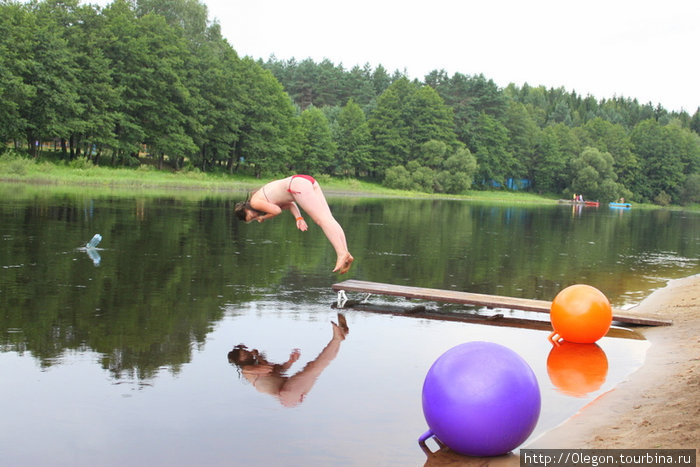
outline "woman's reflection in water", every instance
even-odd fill
[[[315,360],[309,362],[302,370],[291,376],[286,376],[286,372],[300,357],[300,349],[294,349],[285,363],[275,364],[266,360],[265,356],[256,349],[249,350],[245,345],[237,345],[228,354],[228,361],[239,368],[242,375],[247,380],[260,392],[272,395],[278,398],[285,407],[293,407],[301,403],[325,368],[334,360],[339,351],[341,343],[350,332],[344,315],[338,313],[338,324],[332,322],[332,338]]]

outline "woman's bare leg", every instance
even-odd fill
[[[320,186],[316,183],[311,185],[310,181],[298,178],[293,181],[294,189],[298,191],[294,195],[295,200],[302,209],[311,217],[314,222],[320,226],[336,252],[337,257],[337,261],[333,272],[339,271],[342,275],[348,271],[354,259],[348,250],[346,238],[343,229],[333,216],[328,205]]]

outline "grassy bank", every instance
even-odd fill
[[[89,193],[94,196],[130,196],[136,193],[148,196],[170,196],[174,195],[195,198],[241,194],[256,188],[273,177],[258,179],[247,176],[218,173],[203,173],[197,170],[176,172],[161,171],[149,166],[143,165],[138,168],[112,168],[97,166],[81,158],[68,164],[63,163],[29,159],[6,153],[0,157],[0,181],[5,185],[14,185],[15,189],[5,186],[2,192],[6,196],[13,192],[45,192],[51,186],[51,191]],[[541,195],[523,192],[497,191],[471,191],[456,195],[434,194],[390,189],[377,184],[349,178],[335,178],[319,175],[318,179],[327,194],[348,194],[362,196],[378,196],[475,200],[508,204],[552,204],[557,202],[557,195]],[[658,208],[658,206],[635,204],[635,207]],[[700,206],[693,206],[685,209],[700,211]]]
[[[82,159],[69,164],[29,159],[22,157],[6,155],[0,157],[0,182],[36,186],[45,189],[49,186],[69,190],[86,191],[115,194],[131,194],[135,191],[168,194],[191,192],[203,192],[209,194],[228,194],[252,190],[273,177],[258,179],[253,177],[218,173],[203,173],[197,170],[177,172],[160,171],[145,165],[138,168],[111,168],[96,166]],[[514,203],[556,203],[556,198],[532,194],[500,191],[473,191],[458,195],[442,195],[390,189],[377,184],[349,178],[335,178],[320,175],[318,179],[327,193],[365,195],[431,198],[478,199],[488,201],[500,201]]]

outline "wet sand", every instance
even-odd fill
[[[521,448],[585,449],[696,449],[696,456],[700,461],[700,275],[670,281],[665,287],[654,292],[639,305],[625,312],[628,313],[674,320],[671,326],[635,328],[651,343],[643,366],[613,389],[601,395],[564,423]],[[488,459],[465,458],[444,449],[428,458],[425,465],[477,465],[512,466],[519,465],[519,456],[511,455]]]

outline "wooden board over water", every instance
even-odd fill
[[[347,292],[351,291],[382,295],[398,296],[413,299],[420,299],[434,301],[483,306],[489,308],[502,308],[535,312],[550,313],[551,301],[518,298],[438,289],[407,286],[356,280],[348,280],[332,285],[332,289],[336,291],[343,290]],[[613,321],[630,324],[653,326],[670,325],[672,321],[648,317],[625,314],[613,308]]]
[[[411,318],[415,318],[431,320],[459,322],[466,323],[536,330],[549,332],[553,329],[548,321],[522,318],[508,317],[500,313],[489,315],[477,313],[465,313],[443,312],[421,306],[409,308],[382,304],[374,305],[367,303],[363,303],[350,299],[344,307],[354,310]],[[605,337],[644,340],[643,336],[633,329],[611,326]]]

